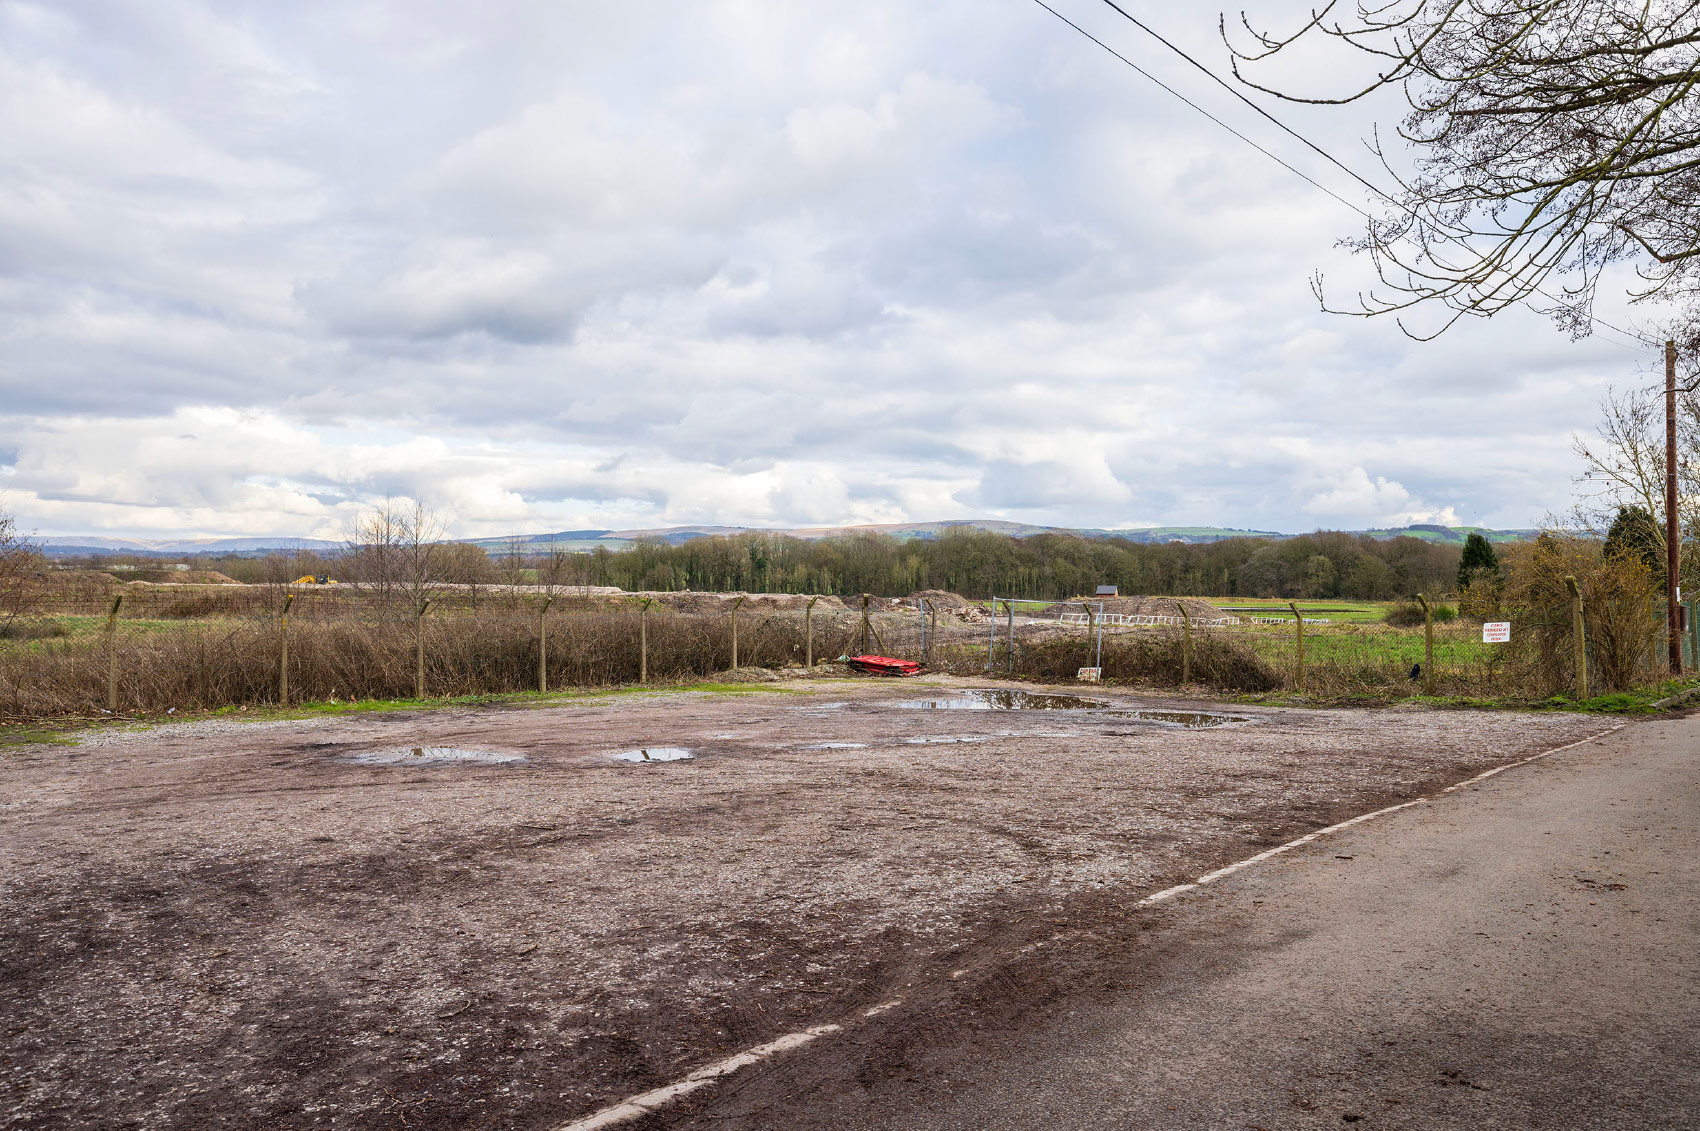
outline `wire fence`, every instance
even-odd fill
[[[1481,621],[1461,619],[1404,629],[1383,623],[1339,623],[1320,618],[1240,618],[1233,620],[1173,617],[1094,617],[1084,613],[1065,613],[1051,620],[1032,620],[1010,632],[1000,624],[980,653],[981,664],[995,671],[1043,679],[1075,679],[1083,668],[1100,668],[1101,679],[1161,686],[1193,686],[1226,692],[1286,691],[1328,698],[1393,699],[1418,696],[1534,701],[1577,690],[1577,654],[1569,618],[1557,627],[1519,622],[1503,642],[1489,642]],[[1583,632],[1582,672],[1589,695],[1655,683],[1669,677],[1668,639],[1659,628],[1637,643],[1611,642],[1609,657]],[[1688,602],[1682,641],[1685,668],[1693,669],[1700,654],[1700,626],[1695,603]],[[1663,625],[1664,607],[1658,604],[1649,623]],[[966,653],[952,666],[971,666]]]
[[[1018,618],[1013,630],[976,610],[880,599],[817,607],[787,597],[783,606],[709,594],[672,606],[641,598],[439,588],[426,592],[249,587],[126,587],[63,591],[41,601],[28,616],[0,622],[0,719],[19,720],[343,701],[473,696],[700,679],[733,670],[794,669],[865,652],[919,661],[934,670],[1073,681],[1083,668],[1101,668],[1102,679],[1157,687],[1387,699],[1423,695],[1533,700],[1575,688],[1575,660],[1564,631],[1514,631],[1510,643],[1484,643],[1481,623],[1462,620],[1416,628],[1263,618],[1224,624],[1155,617],[1127,623],[1081,615]],[[1619,659],[1612,680],[1653,682],[1668,675],[1662,634],[1626,667]],[[1700,625],[1690,604],[1683,648],[1692,666]],[[1591,641],[1584,653],[1591,691],[1605,690]]]
[[[859,644],[860,615],[844,610],[679,611],[663,605],[560,597],[469,600],[465,594],[437,592],[416,602],[405,595],[260,593],[212,594],[60,594],[0,629],[0,718],[35,719],[316,701],[451,697],[696,679],[733,669],[773,669],[833,659]],[[921,629],[883,612],[869,615],[870,631],[897,651],[917,651]]]

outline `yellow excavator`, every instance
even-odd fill
[[[339,584],[335,580],[323,575],[316,576],[312,575],[304,575],[290,584],[299,585],[333,586]]]

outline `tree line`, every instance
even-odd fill
[[[1461,548],[1408,537],[1385,539],[1325,530],[1286,539],[1240,538],[1201,544],[1154,544],[1049,533],[1023,538],[988,532],[956,531],[934,539],[901,540],[884,535],[858,534],[813,540],[759,533],[697,539],[681,544],[645,540],[625,549],[579,553],[516,542],[491,553],[474,544],[442,541],[427,516],[378,514],[341,552],[203,557],[193,562],[243,582],[277,584],[305,575],[328,575],[417,598],[428,584],[539,585],[549,589],[610,585],[629,591],[740,591],[901,596],[923,589],[943,589],[976,599],[1005,596],[1052,600],[1090,594],[1099,585],[1117,585],[1123,594],[1241,597],[1387,599],[1454,592],[1459,584]]]
[[[1420,592],[1437,595],[1456,588],[1461,549],[1404,536],[1384,540],[1339,532],[1319,532],[1286,539],[1242,538],[1203,544],[1151,544],[1054,534],[1022,538],[966,530],[923,541],[862,534],[811,540],[758,533],[698,539],[678,545],[646,540],[621,551],[601,548],[589,553],[539,552],[534,545],[512,545],[491,554],[467,543],[439,543],[436,553],[403,559],[430,568],[432,580],[473,585],[515,583],[554,586],[615,586],[628,591],[741,591],[902,596],[923,589],[944,589],[978,600],[998,595],[1058,600],[1092,592],[1099,585],[1117,585],[1123,594],[1253,597],[1390,599]],[[355,581],[377,573],[369,544],[332,559],[305,556],[207,561],[239,580],[261,581],[327,571]]]

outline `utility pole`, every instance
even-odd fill
[[[1667,576],[1667,630],[1670,671],[1673,676],[1682,673],[1682,663],[1679,598],[1680,540],[1680,518],[1678,510],[1676,426],[1676,346],[1674,340],[1666,340],[1665,349],[1666,465],[1665,500]]]

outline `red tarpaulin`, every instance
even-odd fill
[[[860,655],[848,658],[848,666],[854,670],[874,674],[894,676],[908,676],[917,675],[922,672],[922,665],[916,662],[875,655]]]

